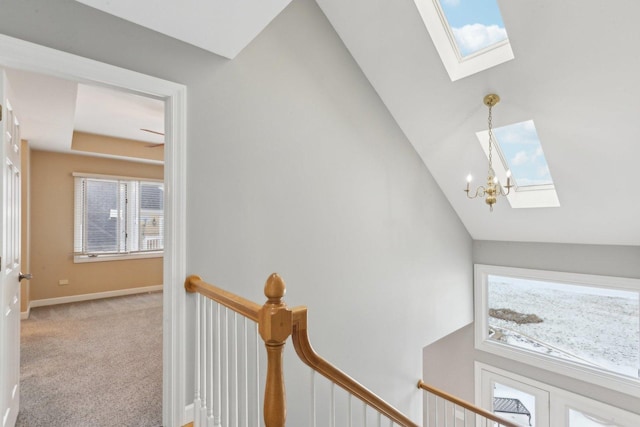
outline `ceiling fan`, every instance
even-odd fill
[[[150,133],[159,135],[163,136],[166,135],[162,132],[152,130],[143,128],[139,129],[142,131],[144,131]],[[155,143],[149,144],[144,147],[148,148],[156,148],[162,146],[164,146],[164,142],[160,143]]]

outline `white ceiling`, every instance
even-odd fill
[[[636,0],[618,0],[613,7],[611,2],[575,0],[527,2],[498,0],[516,59],[474,75],[451,83],[413,0],[316,0],[319,5],[411,143],[422,158],[474,240],[490,240],[640,245],[640,203],[634,192],[640,155],[640,83],[640,58],[638,54],[640,3]],[[491,214],[482,200],[467,200],[463,190],[468,172],[480,178],[486,173],[487,161],[474,133],[486,129],[487,109],[481,101],[486,93],[497,93],[503,99],[494,110],[495,127],[530,119],[534,120],[554,179],[561,206],[557,208],[511,209],[506,200],[500,200]],[[130,2],[123,0],[77,0],[232,59],[289,1],[220,1],[208,6],[194,0],[178,4],[168,0]]]
[[[164,133],[164,101],[102,87],[78,84],[74,130],[90,133],[153,143],[164,143],[164,136],[157,133]],[[143,131],[144,128],[153,132]]]
[[[76,0],[82,3],[140,25],[189,43],[227,58],[233,58],[270,23],[273,18],[278,15],[291,0],[237,0],[215,1],[187,0],[176,1],[164,0]]]
[[[164,101],[103,87],[91,86],[35,73],[8,69],[6,72],[13,91],[16,95],[14,102],[20,114],[21,138],[28,140],[32,149],[60,152],[71,152],[71,147],[73,132],[78,131],[157,144],[164,142],[164,136],[140,130],[148,129],[164,133]]]

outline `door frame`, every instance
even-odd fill
[[[165,243],[163,272],[163,426],[181,426],[191,421],[187,409],[185,389],[186,380],[185,339],[185,309],[186,299],[183,285],[186,274],[186,130],[187,118],[186,103],[187,89],[184,85],[154,77],[0,34],[0,66],[63,78],[83,83],[121,88],[142,95],[165,100],[165,160],[164,164],[165,206]]]

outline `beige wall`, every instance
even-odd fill
[[[21,272],[30,273],[30,225],[29,221],[30,203],[30,159],[31,151],[28,142],[24,140],[21,143],[21,252],[20,256],[21,262]],[[21,283],[21,312],[27,311],[30,300],[30,280],[23,280]]]
[[[77,155],[73,155],[34,150],[31,154],[31,271],[35,277],[31,280],[30,301],[156,285],[162,284],[162,258],[85,263],[73,264],[74,205],[74,187],[73,172],[78,172],[160,179],[163,179],[163,166]],[[62,279],[67,279],[70,284],[61,286],[57,283]]]

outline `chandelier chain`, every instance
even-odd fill
[[[494,171],[492,167],[492,143],[493,139],[492,122],[492,106],[490,103],[489,108],[488,120],[489,150],[489,172],[491,176],[494,176]]]

